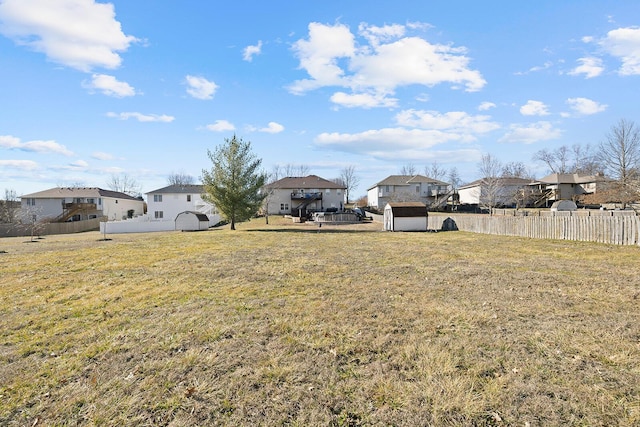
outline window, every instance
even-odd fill
[[[283,211],[287,211],[289,210],[289,206],[288,203],[281,203],[280,210]]]
[[[326,194],[329,195],[331,194],[331,189],[326,189]]]
[[[388,192],[386,193],[390,192],[390,188],[387,184],[385,187],[385,192]]]
[[[420,185],[416,185],[416,192],[419,193],[420,191]]]
[[[155,194],[154,197],[154,202],[162,202],[162,195],[160,194]]]
[[[191,202],[191,195],[189,195],[191,194],[187,195],[187,202]]]
[[[98,198],[98,205],[101,206],[102,204],[102,199],[100,198]]]
[[[33,198],[27,198],[26,202],[27,204],[27,206],[35,206],[35,199]]]
[[[162,219],[163,217],[163,211],[154,211],[155,220],[156,219]]]

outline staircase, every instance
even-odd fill
[[[58,217],[54,218],[52,222],[66,222],[75,215],[83,213],[87,213],[91,211],[96,211],[96,205],[91,203],[67,203],[63,205],[63,212]]]

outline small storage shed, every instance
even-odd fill
[[[176,230],[186,231],[190,231],[207,230],[209,226],[209,219],[207,215],[199,212],[190,211],[186,211],[177,215],[175,222],[175,226]]]
[[[576,203],[570,200],[559,200],[555,202],[554,202],[549,210],[554,211],[573,211],[577,210],[577,206]]]
[[[426,205],[421,202],[390,202],[384,207],[384,231],[427,231],[428,215]]]

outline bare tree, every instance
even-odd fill
[[[412,163],[408,163],[404,165],[403,165],[401,169],[400,170],[400,175],[412,176],[416,175],[416,168],[414,164]]]
[[[346,189],[346,203],[349,203],[349,197],[351,192],[358,186],[360,182],[360,178],[356,174],[356,170],[354,165],[350,165],[342,169],[340,174],[340,178],[342,182]]]
[[[432,178],[439,181],[443,181],[447,175],[447,170],[443,167],[439,165],[435,160],[430,166],[425,166],[424,171],[425,176]]]
[[[452,167],[449,171],[447,176],[448,182],[452,185],[453,189],[457,189],[460,186],[461,182],[461,178],[458,171],[456,167]]]
[[[16,191],[12,189],[5,189],[5,195],[4,200],[0,200],[0,223],[15,223],[18,218],[18,212],[20,209],[20,203],[18,200]]]
[[[592,175],[600,171],[601,167],[597,157],[593,150],[589,144],[583,145],[575,144],[570,147],[564,145],[559,147],[552,151],[545,149],[539,151],[534,154],[533,160],[545,163],[551,172],[560,174],[573,173]]]
[[[175,172],[170,174],[167,178],[168,185],[192,185],[195,181],[194,177],[183,172]]]
[[[479,199],[479,207],[488,209],[491,215],[493,213],[493,209],[501,203],[502,183],[501,175],[503,168],[503,166],[501,162],[490,154],[484,154],[478,167],[480,175],[482,176],[481,181]]]
[[[282,167],[284,176],[291,177],[300,177],[307,176],[310,172],[309,166],[302,164],[297,165],[293,164],[287,164]]]
[[[625,207],[630,202],[637,201],[640,196],[640,131],[633,121],[621,119],[617,124],[613,125],[599,146],[599,156],[603,166],[611,178],[616,181],[611,188],[611,195]]]
[[[509,178],[532,178],[532,174],[525,164],[522,162],[516,162],[515,161],[504,164],[501,173],[502,177]]]
[[[120,175],[112,175],[107,184],[108,188],[114,191],[121,192],[133,197],[137,197],[141,196],[141,187],[135,179],[125,173]]]

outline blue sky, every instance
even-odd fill
[[[20,195],[57,186],[79,185],[105,187],[112,175],[128,174],[147,192],[163,187],[171,173],[186,173],[199,179],[202,169],[212,167],[206,153],[235,134],[251,143],[267,172],[277,165],[306,165],[310,172],[332,180],[351,164],[362,181],[354,196],[366,194],[366,189],[410,163],[421,173],[434,162],[447,169],[456,167],[464,183],[478,178],[478,162],[483,154],[491,154],[503,162],[525,162],[538,178],[549,172],[531,159],[536,151],[574,144],[596,145],[619,119],[640,120],[640,1],[512,1],[286,1],[118,0],[107,3],[85,0],[0,0],[0,190],[13,189]]]

